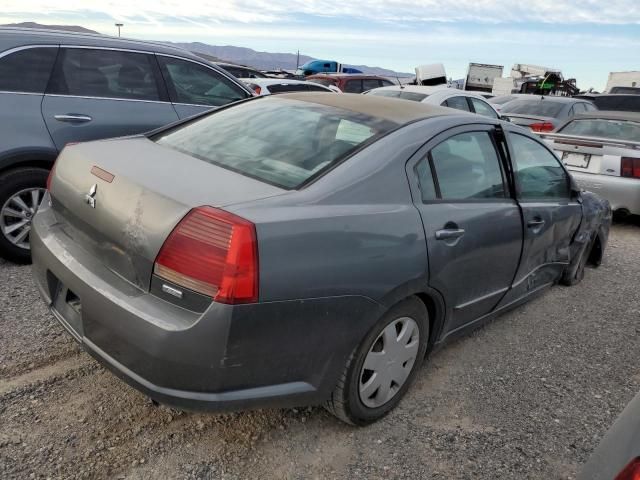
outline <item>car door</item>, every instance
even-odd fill
[[[170,103],[153,54],[109,49],[74,47],[61,47],[42,103],[42,115],[57,148],[62,149],[66,143],[84,141],[142,133],[178,120],[178,116]]]
[[[468,101],[470,102],[473,109],[474,113],[485,116],[490,118],[497,119],[498,115],[496,111],[486,102],[480,99],[472,97],[467,97]]]
[[[165,55],[157,55],[163,78],[166,82],[170,98],[179,117],[186,118],[232,102],[248,98],[251,94],[225,75],[212,68],[200,63],[193,61]]]
[[[517,199],[522,210],[524,226],[524,238],[522,258],[512,289],[501,304],[508,304],[557,281],[570,260],[570,251],[569,246],[582,218],[582,209],[578,198],[572,195],[570,176],[556,156],[539,141],[528,136],[514,132],[507,132],[507,139],[515,179]]]
[[[517,270],[522,244],[522,227],[520,211],[510,192],[503,161],[495,145],[493,125],[474,125],[448,130],[427,143],[406,165],[415,204],[420,213],[426,234],[429,265],[429,284],[445,297],[448,315],[447,331],[455,330],[493,310],[510,286]]]

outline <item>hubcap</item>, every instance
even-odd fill
[[[359,385],[359,391],[360,399],[365,406],[372,408],[380,407],[392,399],[404,385],[414,365],[419,347],[419,329],[416,322],[412,318],[404,317],[395,320],[385,327],[371,347],[366,357],[360,374]]]
[[[41,188],[27,188],[19,191],[7,200],[0,211],[0,226],[3,236],[17,247],[28,250],[30,248],[29,241],[29,236],[32,218],[36,211],[44,194],[45,189]]]

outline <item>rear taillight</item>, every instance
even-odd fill
[[[616,476],[614,480],[640,480],[640,457],[636,457]]]
[[[212,297],[215,301],[229,304],[250,303],[258,301],[258,254],[256,233],[254,224],[233,214],[211,207],[206,206],[193,209],[182,219],[169,236],[162,247],[154,265],[154,273],[160,277],[183,287]]]
[[[548,122],[542,122],[538,123],[534,123],[529,125],[530,129],[535,132],[549,132],[553,131],[555,127],[552,123]]]
[[[622,177],[636,178],[640,178],[640,158],[626,157],[621,157],[621,168],[620,172]]]

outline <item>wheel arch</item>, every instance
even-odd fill
[[[0,155],[0,174],[4,173],[10,170],[25,167],[35,167],[50,170],[57,157],[58,153],[57,150],[45,148],[32,148],[30,149],[13,150]]]

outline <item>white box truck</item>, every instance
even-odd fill
[[[465,90],[475,91],[492,92],[494,85],[494,79],[502,77],[504,67],[500,65],[495,65],[475,63],[469,63],[468,69],[463,88]]]

